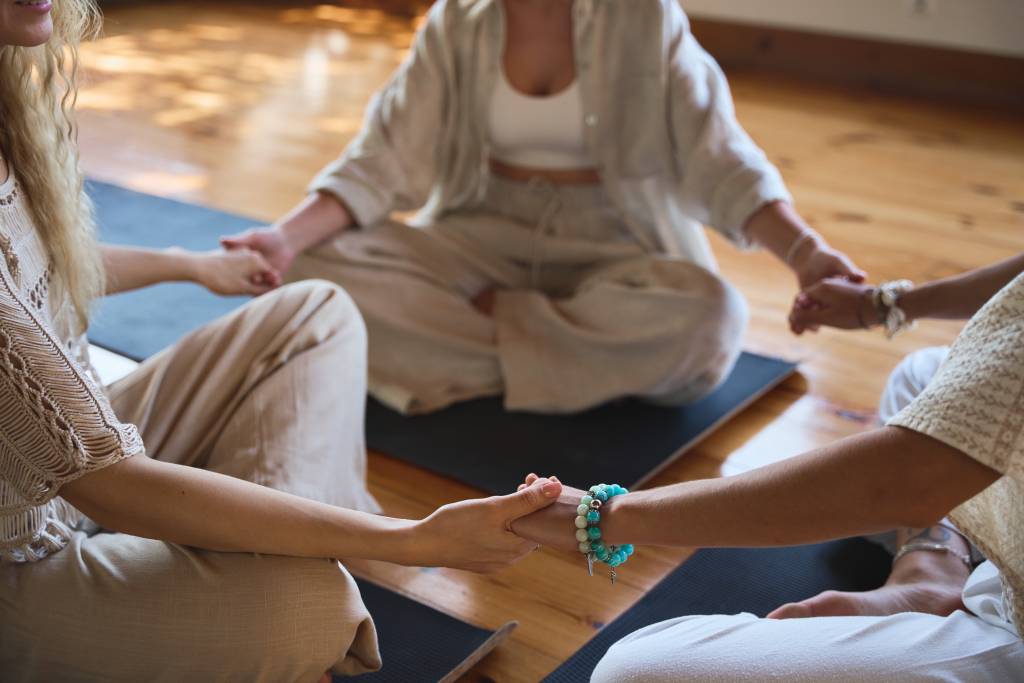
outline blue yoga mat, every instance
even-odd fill
[[[588,681],[598,662],[615,642],[641,628],[676,617],[691,615],[734,614],[748,612],[763,617],[780,605],[809,598],[825,590],[864,591],[879,587],[884,583],[891,568],[891,556],[879,546],[859,538],[814,545],[766,549],[702,549],[668,576],[632,607],[604,628],[560,667],[545,679],[545,683],[579,683]]]
[[[367,409],[366,440],[372,449],[496,494],[513,490],[527,471],[556,473],[566,481],[579,482],[603,480],[634,486],[650,478],[697,441],[795,372],[795,364],[744,352],[727,381],[707,398],[684,408],[662,408],[639,401],[621,401],[575,415],[551,416],[504,411],[499,397],[471,401],[425,416],[403,417],[370,398]],[[105,298],[90,329],[91,342],[136,360],[142,360],[170,345],[190,331],[242,305],[247,297],[222,298],[191,284],[165,284]],[[101,239],[110,243],[156,247],[177,245],[198,250],[217,248],[219,235],[234,233],[256,223],[250,219],[92,181],[87,186],[95,204]]]
[[[104,297],[90,325],[89,336],[92,343],[138,361],[148,358],[194,329],[231,311],[245,303],[250,297],[219,297],[192,283],[166,283],[144,289]],[[177,246],[193,250],[217,249],[220,235],[229,235],[253,226],[257,221],[185,203],[136,192],[105,183],[89,181],[86,188],[95,205],[100,239],[106,243],[154,248]]]

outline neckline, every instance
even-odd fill
[[[512,84],[506,73],[504,62],[504,57],[502,56],[499,62],[500,66],[499,70],[502,81],[513,94],[524,99],[540,102],[543,101],[551,101],[572,93],[578,84],[578,74],[573,79],[570,84],[555,93],[544,95],[536,95],[525,93]]]

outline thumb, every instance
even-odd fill
[[[556,501],[562,490],[561,483],[545,478],[539,478],[530,485],[515,493],[503,496],[501,506],[507,522],[514,520],[546,507]]]
[[[222,247],[228,250],[237,249],[248,246],[248,236],[244,234],[243,235],[224,237],[220,237],[220,243]]]

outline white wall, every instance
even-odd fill
[[[683,6],[692,16],[829,33],[1024,57],[1024,0],[680,0]]]

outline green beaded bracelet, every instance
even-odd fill
[[[613,497],[626,494],[628,490],[617,484],[599,484],[591,487],[588,492],[581,497],[574,523],[577,529],[576,534],[579,551],[587,557],[588,573],[593,577],[593,564],[595,560],[609,565],[611,572],[611,581],[614,585],[616,578],[616,567],[623,565],[634,552],[633,546],[629,544],[618,546],[605,544],[602,538],[600,527],[601,516],[600,508]]]

